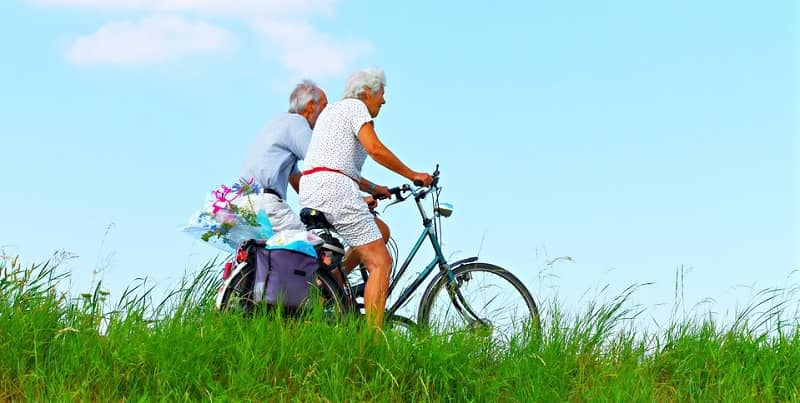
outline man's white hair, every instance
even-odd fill
[[[312,81],[307,79],[299,83],[292,92],[289,99],[290,106],[288,112],[293,113],[302,113],[304,110],[308,102],[313,100],[313,104],[318,104],[321,97],[321,89]]]
[[[386,80],[384,72],[381,69],[372,67],[357,71],[351,74],[346,81],[343,98],[350,98],[361,99],[365,91],[365,87],[369,87],[372,94],[376,94],[382,88],[386,86]]]

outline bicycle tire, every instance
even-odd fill
[[[456,267],[452,271],[455,279],[458,306],[466,302],[470,310],[478,316],[477,320],[466,318],[459,312],[446,287],[448,277],[445,272],[438,273],[428,286],[421,300],[418,315],[419,326],[438,332],[455,332],[463,330],[491,329],[492,339],[502,344],[529,342],[531,336],[538,337],[541,331],[538,308],[532,295],[517,277],[503,268],[489,263],[475,262]]]
[[[395,314],[391,316],[387,316],[384,321],[388,328],[398,331],[403,334],[410,335],[415,335],[418,333],[419,329],[418,325],[411,319],[407,317],[400,315]]]
[[[348,309],[340,287],[337,282],[330,273],[322,269],[317,271],[309,291],[309,296],[307,299],[307,305],[300,308],[307,311],[317,308],[314,305],[315,296],[319,296],[317,307],[321,307],[323,316],[332,319],[340,319]]]
[[[234,275],[229,284],[223,291],[223,295],[218,307],[219,310],[229,312],[238,312],[247,314],[251,312],[255,302],[252,298],[252,271],[246,267]]]

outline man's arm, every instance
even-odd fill
[[[289,177],[289,182],[290,184],[297,194],[299,194],[299,182],[302,175],[297,166],[297,164],[296,163],[293,167]]]
[[[298,160],[304,160],[305,158],[312,134],[312,131],[306,122],[303,122],[296,127],[291,138],[290,146],[291,146],[290,150]],[[299,180],[302,175],[296,162],[292,168],[289,178],[289,182],[295,192],[299,194]]]

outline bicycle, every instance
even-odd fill
[[[531,294],[520,280],[506,269],[490,263],[480,262],[478,257],[471,257],[448,263],[440,245],[441,218],[451,217],[453,210],[452,205],[438,201],[442,189],[439,185],[440,173],[437,165],[431,185],[423,188],[419,182],[413,187],[407,184],[389,189],[395,200],[385,208],[414,198],[422,220],[423,229],[419,237],[397,272],[391,274],[387,297],[391,295],[426,239],[430,241],[436,256],[400,294],[398,298],[386,309],[385,320],[391,326],[396,325],[413,328],[426,328],[436,331],[452,332],[461,329],[472,331],[489,330],[493,338],[506,343],[516,338],[540,332],[539,314],[537,306]],[[316,286],[318,295],[324,296],[326,308],[331,312],[359,312],[363,306],[357,299],[363,296],[363,284],[354,287],[347,274],[340,275],[341,285],[334,278],[337,269],[341,273],[341,265],[346,246],[322,213],[314,209],[304,208],[300,212],[301,219],[309,231],[313,231],[325,240],[321,250],[321,268]],[[433,272],[437,266],[438,271],[423,293],[417,313],[417,322],[397,313]],[[422,203],[430,194],[433,204],[433,218],[429,217]],[[369,280],[367,271],[360,265],[359,270],[364,283]]]

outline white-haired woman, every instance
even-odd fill
[[[367,192],[378,198],[390,197],[387,187],[377,185],[361,176],[361,170],[367,155],[380,164],[411,181],[420,181],[427,186],[432,182],[431,174],[412,170],[401,161],[378,139],[373,123],[384,103],[385,74],[380,69],[370,68],[354,72],[347,78],[343,99],[328,105],[318,118],[304,162],[304,170],[300,182],[300,205],[321,211],[351,247],[350,253],[355,255],[367,269],[370,275],[365,290],[365,307],[368,321],[378,327],[382,325],[391,267],[391,258],[382,237],[381,231],[360,191]]]

